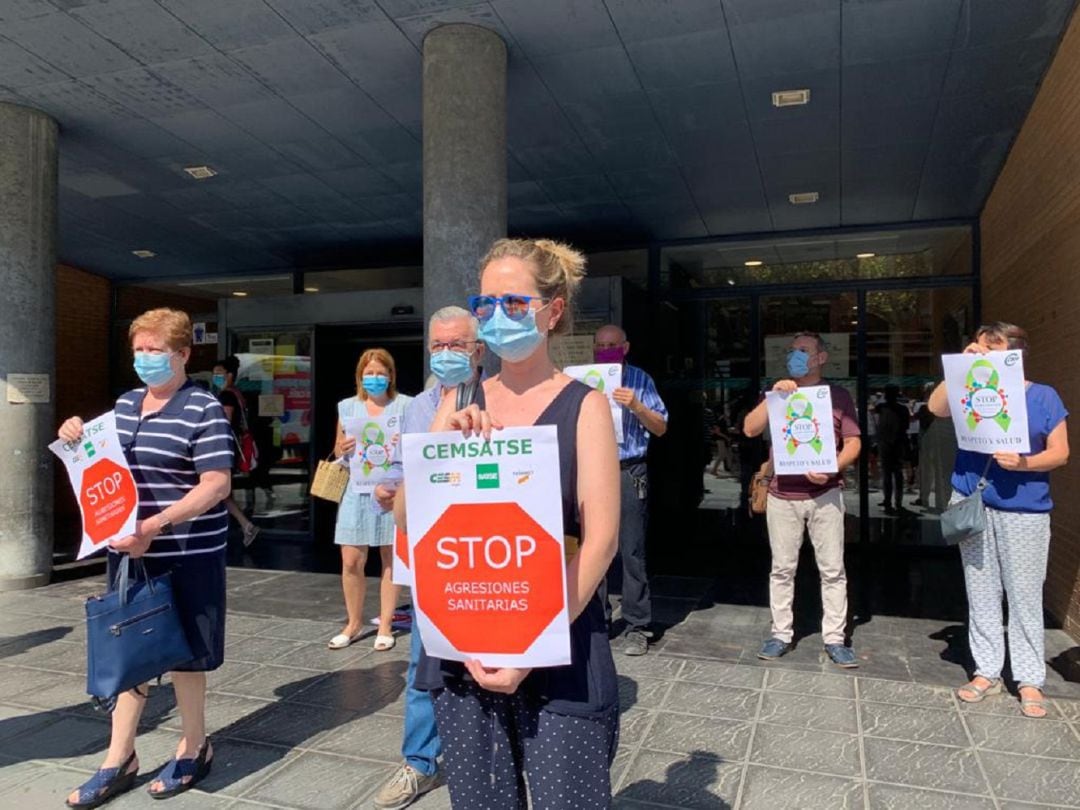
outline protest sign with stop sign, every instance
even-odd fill
[[[79,560],[103,548],[111,541],[134,533],[136,525],[138,508],[138,491],[117,436],[114,413],[110,412],[102,416],[84,423],[83,436],[76,442],[56,441],[49,445],[50,450],[63,461],[81,510],[83,534],[78,556]]]
[[[490,441],[451,433],[403,435],[403,453],[407,496],[408,528],[416,617],[427,652],[436,657],[453,660],[477,659],[489,667],[532,667],[570,664],[570,652],[557,435],[553,426],[499,430]]]

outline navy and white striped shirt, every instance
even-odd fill
[[[213,470],[231,471],[235,440],[224,410],[215,397],[188,380],[178,390],[160,411],[141,416],[142,404],[146,394],[145,387],[131,391],[116,400],[115,411],[118,435],[139,491],[139,519],[147,519],[180,500],[197,485],[201,474]],[[219,551],[226,548],[227,512],[223,501],[202,515],[184,523],[174,525],[170,533],[155,538],[146,557],[165,557]]]
[[[636,397],[645,408],[657,412],[666,422],[668,418],[668,411],[658,392],[654,382],[650,375],[638,367],[625,362],[623,366],[622,387],[631,389]],[[623,408],[623,441],[618,447],[620,460],[624,461],[642,459],[646,456],[651,435],[641,421],[627,408]]]

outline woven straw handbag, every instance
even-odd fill
[[[333,454],[326,459],[319,461],[310,490],[312,496],[340,504],[349,483],[350,475],[348,466],[338,461],[329,460]]]

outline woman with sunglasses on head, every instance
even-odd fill
[[[392,566],[393,518],[372,508],[372,495],[355,492],[350,483],[339,506],[335,528],[335,543],[342,548],[342,583],[347,612],[347,625],[328,642],[329,649],[344,649],[359,639],[364,630],[363,613],[366,586],[365,569],[369,546],[378,547],[382,564],[379,627],[373,648],[380,652],[390,650],[395,644],[392,628],[392,619],[399,588],[392,583]],[[396,367],[392,356],[384,348],[372,348],[362,354],[355,369],[357,394],[338,402],[338,420],[334,453],[338,458],[349,457],[356,451],[356,439],[343,431],[343,420],[348,418],[387,417],[396,416],[400,420],[411,397],[398,394],[396,386]]]
[[[492,428],[555,425],[558,431],[563,516],[566,539],[568,603],[571,625],[571,665],[543,669],[485,668],[480,660],[462,663],[422,659],[415,684],[433,694],[452,806],[472,810],[534,807],[543,810],[611,806],[610,768],[618,742],[618,687],[602,606],[596,591],[617,550],[620,472],[610,409],[604,396],[562,374],[549,355],[549,336],[570,331],[572,299],[584,275],[584,256],[565,245],[547,240],[497,240],[481,263],[481,295],[470,298],[470,309],[480,322],[479,339],[502,360],[501,372],[482,385],[483,412],[477,404],[454,414],[452,400],[439,408],[432,429],[459,429],[468,434],[490,435]],[[399,526],[405,529],[404,489],[394,504]]]

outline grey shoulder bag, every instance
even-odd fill
[[[994,456],[989,456],[980,479],[974,492],[946,508],[940,516],[940,528],[946,545],[955,545],[979,535],[985,530],[985,511],[982,494],[987,484],[986,477]]]

